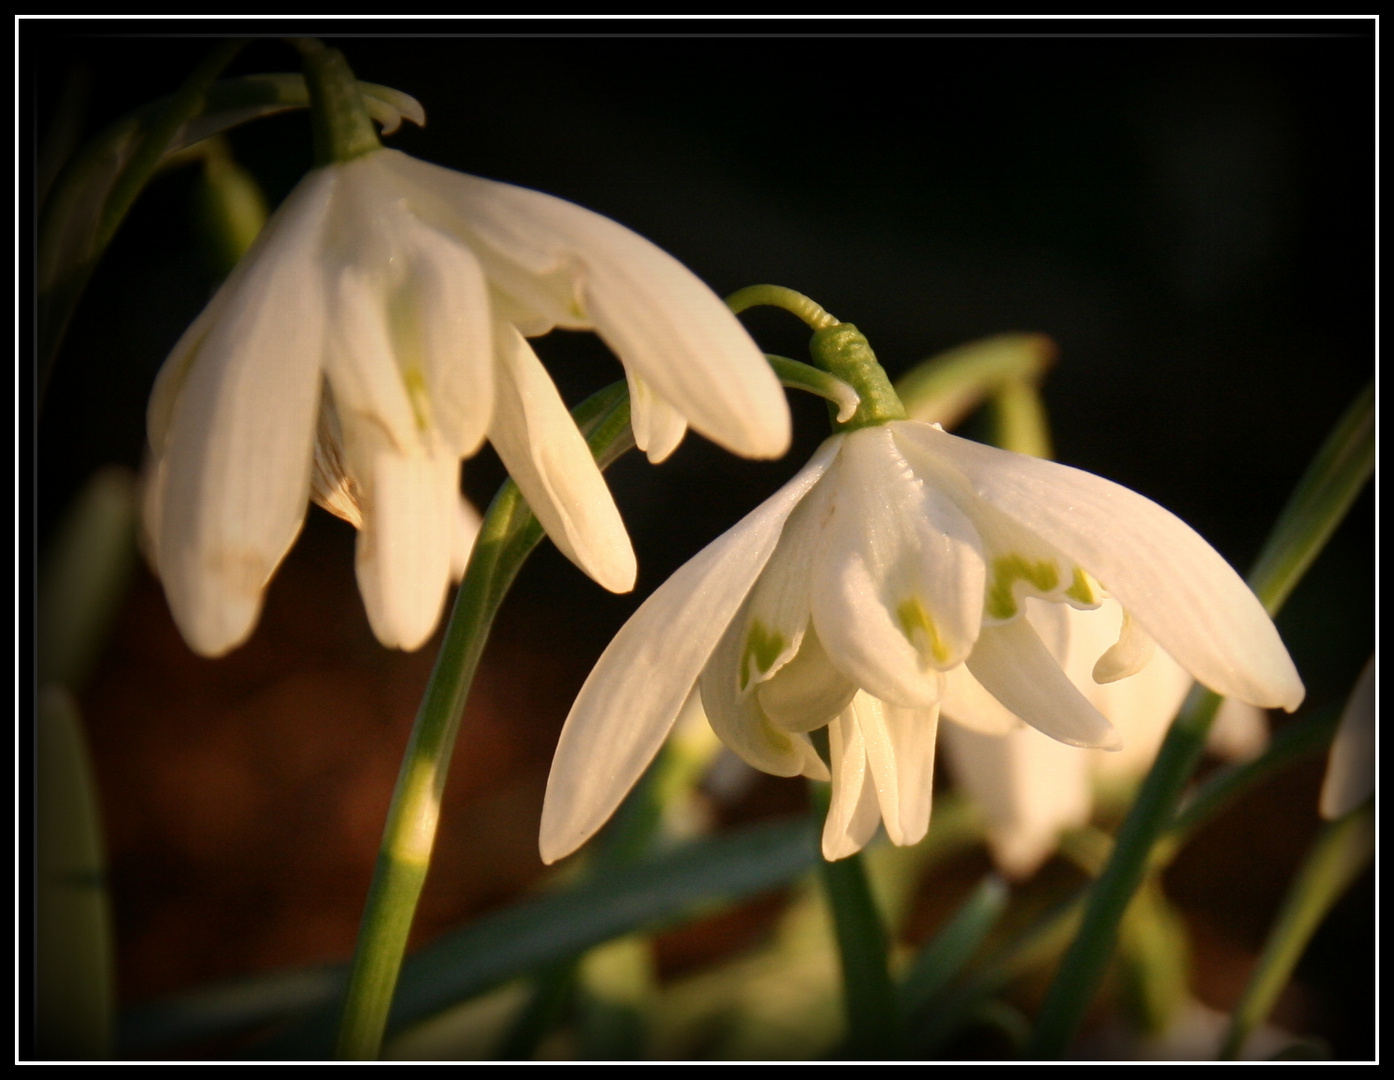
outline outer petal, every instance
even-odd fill
[[[321,242],[334,179],[328,171],[313,172],[287,199],[243,263],[213,302],[217,320],[198,319],[166,363],[150,411],[152,444],[158,459],[157,484],[146,504],[159,518],[146,523],[158,556],[158,570],[177,624],[194,651],[218,657],[244,640],[258,619],[264,586],[300,529],[308,498],[312,447],[320,390],[324,303]]]
[[[537,310],[543,323],[595,328],[625,363],[701,432],[734,452],[753,457],[780,457],[789,447],[791,424],[785,395],[762,353],[721,300],[677,260],[637,234],[607,218],[560,199],[534,191],[442,170],[399,155],[394,165],[433,192],[439,213],[471,239],[491,279],[520,308]]]
[[[1073,468],[973,443],[917,424],[916,438],[946,459],[967,478],[977,496],[1049,542],[1092,574],[1179,664],[1212,690],[1260,705],[1292,710],[1303,700],[1303,686],[1273,624],[1252,592],[1214,549],[1174,515],[1127,488]]]
[[[911,707],[937,705],[940,688],[939,672],[963,662],[978,635],[983,593],[983,567],[977,535],[966,517],[945,494],[915,476],[885,427],[857,431],[849,435],[833,484],[831,517],[823,530],[823,546],[815,562],[812,589],[812,615],[829,657],[855,682],[877,698]]]
[[[984,627],[973,653],[967,662],[970,671],[993,697],[1029,724],[1053,738],[1073,746],[1117,749],[1123,746],[1116,730],[1075,688],[1025,619],[1020,619],[994,627]]]
[[[712,652],[773,551],[785,522],[797,503],[823,475],[843,441],[829,438],[807,466],[755,511],[689,561],[645,601],[607,647],[577,697],[558,742],[543,809],[540,846],[543,861],[550,863],[574,851],[605,823],[657,751]]]
[[[602,586],[616,593],[633,589],[638,566],[625,527],[604,478],[548,374],[523,337],[512,327],[501,323],[494,329],[498,352],[496,415],[490,430],[490,439],[542,525],[562,553]]]
[[[442,459],[381,453],[374,455],[366,481],[363,523],[357,542],[357,578],[373,631],[384,646],[415,650],[431,635],[437,625],[449,582],[459,507],[459,464],[452,454]]]

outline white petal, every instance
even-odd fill
[[[1183,668],[1212,690],[1260,705],[1294,710],[1304,695],[1302,684],[1273,624],[1255,596],[1227,563],[1193,530],[1163,508],[1129,489],[1076,469],[958,439],[927,425],[919,425],[915,437],[951,462],[969,480],[977,497],[1008,515],[1085,568]]]
[[[829,724],[829,745],[832,768],[832,796],[822,835],[822,854],[827,861],[834,861],[854,855],[874,836],[880,820],[880,810],[875,782],[867,765],[865,741],[851,707]]]
[[[1018,879],[1029,877],[1055,849],[1061,832],[1085,824],[1093,807],[1089,773],[1092,753],[1070,747],[1027,727],[1002,737],[981,734],[950,723],[941,727],[948,763],[956,782],[965,789],[984,815],[989,845],[995,862],[1007,874]]]
[[[540,848],[544,862],[551,863],[577,849],[606,821],[656,753],[711,654],[774,549],[786,519],[806,492],[822,477],[842,440],[829,439],[804,469],[751,514],[689,561],[652,594],[611,641],[580,691],[560,737],[549,780],[543,809]]]
[[[1019,619],[993,627],[984,627],[967,665],[972,673],[988,692],[1024,721],[1053,738],[1073,746],[1118,749],[1122,745],[1117,732],[1069,680],[1026,620]]]
[[[226,309],[232,306],[240,313],[233,317],[246,320],[246,298],[236,299],[248,288],[259,297],[268,287],[267,280],[275,275],[277,264],[284,259],[294,259],[303,272],[314,260],[321,240],[320,234],[337,180],[333,169],[319,169],[307,174],[265,224],[251,246],[211,300],[181,336],[159,371],[147,410],[149,448],[158,456],[163,453],[176,402],[195,356]]]
[[[1320,813],[1325,819],[1334,820],[1344,816],[1359,806],[1374,793],[1376,748],[1375,737],[1376,719],[1375,666],[1373,656],[1363,670],[1344,710],[1332,745],[1319,803]]]
[[[939,709],[908,709],[882,702],[868,694],[860,693],[851,704],[865,741],[867,758],[879,797],[881,815],[891,842],[903,846],[916,844],[927,833],[931,812],[935,744]]]
[[[659,396],[633,371],[627,371],[627,379],[630,393],[631,423],[637,448],[646,453],[651,463],[658,464],[667,459],[682,441],[687,429],[686,419],[673,406]]]
[[[699,683],[702,704],[712,728],[723,743],[751,766],[769,774],[780,776],[808,775],[817,779],[828,779],[827,770],[807,736],[801,732],[792,733],[772,724],[764,712],[755,693],[740,690],[738,670],[743,661],[744,611],[747,602],[728,627],[702,671]]]
[[[553,197],[433,165],[391,149],[372,155],[405,184],[409,208],[423,220],[468,244],[482,263],[492,286],[497,290],[500,314],[533,337],[560,326],[572,329],[592,328],[581,298],[577,261],[571,252],[556,242],[549,222],[540,217],[530,196],[579,210]]]
[[[579,328],[594,327],[624,362],[696,429],[732,451],[751,457],[779,457],[789,448],[791,424],[785,395],[762,353],[722,301],[677,260],[637,234],[607,218],[560,199],[534,191],[441,170],[399,155],[392,165],[434,193],[438,216],[451,222],[446,231],[469,235],[492,281],[518,308],[535,311],[538,322]]]
[[[823,531],[824,544],[813,566],[812,605],[814,621],[829,656],[855,682],[875,697],[912,708],[938,704],[939,672],[961,663],[977,637],[982,608],[984,570],[976,534],[967,518],[945,494],[915,477],[886,428],[852,432],[829,483],[833,486],[831,516]]]
[[[755,458],[780,458],[789,448],[792,424],[784,392],[763,354],[727,307],[683,265],[639,236],[597,215],[589,215],[584,232],[587,308],[599,333],[625,364],[637,372],[697,430],[732,452]]]
[[[1102,684],[1115,682],[1135,674],[1143,669],[1152,658],[1156,649],[1155,642],[1125,611],[1117,641],[1102,654],[1093,669],[1092,676],[1095,682]]]
[[[752,589],[750,602],[743,616],[745,635],[739,686],[744,691],[753,683],[770,679],[797,655],[810,622],[810,583],[830,506],[830,492],[835,488],[838,465],[834,462],[825,478],[809,492],[789,517],[774,554]],[[841,705],[818,722],[790,730],[811,730],[826,722],[827,717],[841,711]]]
[[[452,552],[458,515],[458,463],[452,455],[442,460],[382,453],[375,456],[364,484],[363,526],[357,540],[357,577],[372,629],[383,645],[411,651],[419,647],[432,634],[438,622],[450,578]]]
[[[632,590],[637,574],[637,563],[619,511],[587,445],[545,369],[523,337],[512,327],[500,323],[495,329],[498,364],[495,413],[489,436],[508,470],[558,549],[602,586],[616,593]]]
[[[388,445],[399,455],[424,455],[429,445],[429,416],[413,398],[398,366],[391,338],[383,284],[376,275],[355,264],[341,267],[333,285],[326,370],[340,422],[349,443],[360,439],[376,448]],[[366,467],[350,457],[347,464],[351,472]],[[379,434],[369,436],[365,429],[372,428]]]
[[[327,170],[311,174],[288,198],[248,257],[215,299],[216,319],[196,322],[167,362],[151,410],[151,443],[157,452],[162,485],[146,503],[160,518],[146,523],[158,552],[159,572],[175,619],[190,647],[206,656],[218,656],[244,641],[256,623],[265,585],[299,531],[307,504],[323,345],[322,234],[333,180]]]
[[[409,388],[419,380],[424,386],[433,424],[459,458],[472,455],[484,439],[492,413],[494,375],[491,308],[487,286],[480,266],[468,247],[418,223],[400,239],[407,250],[408,275],[393,299],[393,336],[399,365]]]
[[[815,631],[810,626],[803,636],[795,656],[780,667],[773,677],[759,683],[754,689],[761,708],[772,723],[789,732],[808,732],[823,726],[848,706],[858,691],[857,685],[840,672],[827,656]]]
[[[940,706],[943,716],[968,729],[990,736],[1002,736],[1017,730],[1022,726],[1022,721],[988,692],[971,673],[966,665],[960,665],[945,672],[945,687]]]
[[[1121,636],[1124,617],[1120,605],[1111,598],[1104,598],[1098,610],[1082,611],[1060,605],[1045,605],[1038,601],[1028,601],[1028,620],[1038,628],[1038,608],[1048,606],[1061,612],[1069,619],[1069,646],[1061,666],[1069,678],[1098,711],[1114,724],[1123,743],[1121,751],[1091,753],[1095,776],[1133,781],[1150,768],[1161,742],[1194,680],[1162,649],[1154,648],[1147,663],[1137,673],[1110,683],[1097,683],[1093,676],[1098,657]]]

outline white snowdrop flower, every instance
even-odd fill
[[[655,461],[672,452],[689,424],[737,454],[778,457],[789,445],[789,415],[782,391],[759,349],[717,297],[670,255],[607,218],[545,194],[458,173],[383,148],[312,171],[284,201],[241,263],[175,347],[159,375],[147,416],[153,467],[146,499],[146,533],[177,624],[194,650],[215,657],[245,641],[258,619],[265,585],[299,532],[310,497],[358,526],[357,575],[371,625],[383,644],[413,650],[432,634],[452,575],[458,579],[477,523],[459,495],[459,464],[489,438],[555,544],[608,590],[628,591],[636,578],[635,556],[612,498],[554,385],[525,339],[558,327],[596,330],[619,355],[630,381],[636,439]]]
[[[928,829],[935,734],[948,683],[963,669],[1000,709],[1070,746],[1118,748],[1119,733],[1069,678],[1025,614],[1027,599],[1090,610],[1111,595],[1126,613],[1118,639],[1093,661],[1095,678],[1115,681],[1141,669],[1157,644],[1197,681],[1256,705],[1294,709],[1305,694],[1297,672],[1263,606],[1221,556],[1184,523],[1140,494],[1073,468],[972,443],[918,420],[893,420],[835,434],[787,485],[678,571],[645,602],[607,648],[577,698],[559,741],[542,816],[541,853],[548,863],[573,851],[603,824],[657,751],[694,684],[716,732],[741,758],[769,773],[831,779],[834,791],[823,837],[824,856],[837,859],[861,849],[882,821],[894,843],[915,843]],[[808,733],[827,727],[828,765]]]

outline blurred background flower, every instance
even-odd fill
[[[719,293],[770,280],[802,290],[867,332],[892,377],[938,350],[1005,329],[1049,333],[1061,351],[1044,387],[1059,459],[1140,491],[1185,519],[1243,571],[1308,459],[1372,369],[1374,39],[1349,22],[1336,35],[1226,38],[644,37],[355,38],[338,41],[360,78],[404,89],[426,105],[430,126],[399,131],[388,144],[437,164],[546,191],[610,216],[674,254]],[[353,583],[353,529],[316,509],[270,590],[259,630],[236,655],[212,663],[181,643],[154,580],[140,569],[82,699],[106,821],[122,1003],[280,965],[343,959],[350,952],[393,778],[434,650],[392,655],[374,642]],[[640,561],[638,589],[627,598],[604,594],[544,545],[504,607],[468,710],[416,941],[501,903],[541,875],[535,844],[547,768],[565,712],[603,646],[648,592],[797,470],[827,433],[822,402],[794,396],[796,447],[778,463],[745,462],[690,436],[660,469],[631,454],[608,474]],[[41,546],[82,483],[104,463],[139,465],[146,400],[160,363],[218,283],[195,218],[201,176],[187,168],[159,178],[135,207],[90,285],[56,366],[36,441],[35,526]],[[1258,793],[1194,840],[1165,879],[1193,934],[1197,995],[1227,1012],[1317,820],[1320,762]],[[20,24],[20,94],[25,146],[49,129],[73,72],[89,87],[80,127],[87,133],[178,84],[209,47],[204,39],[104,37],[73,22]],[[1277,621],[1316,707],[1344,700],[1373,644],[1372,498],[1368,491]],[[1279,1025],[1322,1033],[1341,1056],[1373,1052],[1372,879],[1367,876],[1316,937]],[[308,117],[300,112],[229,133],[230,148],[276,206],[311,164]],[[620,363],[590,334],[555,333],[535,344],[569,404],[622,375]],[[801,808],[799,786],[761,778],[721,820]],[[767,351],[802,357],[806,334],[784,314],[760,311],[743,318]],[[294,69],[291,51],[270,40],[247,48],[229,72]],[[699,935],[659,942],[658,977],[691,969]],[[468,470],[466,493],[482,506],[503,476],[487,451]],[[755,917],[706,932],[708,951],[748,940]],[[946,870],[941,891],[982,876],[987,856]],[[910,933],[929,933],[936,909],[921,895]]]

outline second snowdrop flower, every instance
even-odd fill
[[[1110,593],[1129,615],[1119,639],[1097,662],[1099,678],[1120,678],[1144,664],[1154,640],[1194,677],[1217,691],[1263,706],[1296,707],[1304,690],[1275,628],[1250,590],[1217,553],[1177,517],[1126,488],[1072,468],[972,443],[924,422],[899,419],[883,372],[862,398],[883,403],[860,413],[780,491],[676,573],[639,609],[606,650],[580,693],[561,736],[544,807],[540,848],[549,863],[575,849],[603,824],[654,755],[694,686],[718,735],[750,764],[773,774],[831,778],[834,794],[823,837],[824,856],[837,859],[861,848],[883,820],[892,841],[913,844],[928,828],[935,733],[947,678],[964,668],[999,705],[1060,742],[1083,747],[1118,747],[1115,729],[1075,687],[1024,615],[1026,598],[1091,609]],[[808,733],[827,727],[829,760],[824,762]],[[819,334],[861,338],[845,323]]]

